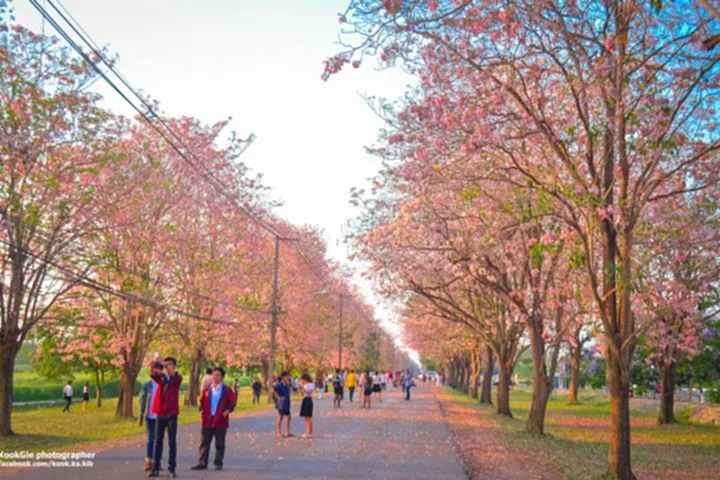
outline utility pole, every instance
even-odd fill
[[[275,236],[274,256],[273,275],[273,281],[270,330],[270,341],[267,378],[265,380],[268,386],[268,403],[272,402],[273,387],[271,381],[275,366],[274,364],[275,358],[278,311],[278,285],[280,242],[280,236]]]
[[[342,364],[343,342],[343,302],[345,295],[341,293],[340,295],[339,318],[339,327],[338,350],[338,368],[342,370]]]
[[[273,282],[271,308],[270,337],[267,378],[265,380],[268,386],[268,403],[272,403],[272,387],[271,380],[275,367],[276,338],[278,322],[278,318],[280,314],[279,303],[279,274],[280,252],[280,241],[298,241],[298,238],[287,238],[275,235],[273,274]]]

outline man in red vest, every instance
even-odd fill
[[[217,367],[212,370],[212,382],[201,394],[200,410],[202,417],[201,442],[199,449],[199,460],[197,465],[193,466],[191,470],[207,470],[210,446],[213,438],[215,438],[215,454],[214,465],[215,470],[221,470],[223,466],[226,433],[229,426],[229,416],[236,406],[236,397],[233,389],[224,384],[225,371],[221,368]]]
[[[177,420],[179,412],[179,392],[182,381],[182,376],[176,372],[176,360],[171,356],[164,359],[165,374],[154,372],[151,378],[159,383],[159,392],[155,396],[152,411],[157,413],[153,469],[147,477],[158,477],[162,455],[164,434],[167,428],[169,449],[168,468],[171,478],[175,478],[177,450],[176,446],[177,426]]]

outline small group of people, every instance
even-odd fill
[[[65,402],[62,412],[65,413],[69,413],[74,391],[72,384],[72,380],[69,380],[63,389],[62,395]],[[89,402],[89,395],[90,387],[89,382],[85,382],[83,386],[82,397],[82,407],[83,411],[87,410]]]
[[[292,380],[288,371],[283,371],[273,384],[273,396],[278,414],[276,426],[277,434],[278,438],[285,438],[294,437],[291,431],[291,422],[292,418],[291,409],[291,396],[293,389],[293,385]],[[313,395],[316,388],[311,376],[307,373],[303,373],[299,380],[298,390],[302,396],[302,400],[300,412],[300,417],[304,418],[306,431],[303,437],[308,438],[312,436],[313,432],[313,425],[312,421],[313,411]],[[283,433],[283,424],[285,424],[285,433]]]
[[[350,402],[354,401],[355,390],[359,388],[362,392],[363,400],[361,408],[371,408],[373,396],[382,403],[382,392],[387,389],[388,384],[395,386],[400,382],[406,395],[405,399],[409,401],[411,388],[415,386],[410,369],[403,373],[397,372],[366,371],[358,374],[352,369],[345,371],[337,368],[334,373],[326,376],[319,374],[314,382],[309,373],[304,373],[299,377],[292,378],[289,371],[284,371],[278,376],[272,379],[272,394],[278,415],[276,423],[276,433],[278,438],[289,438],[294,436],[291,430],[292,421],[291,402],[292,394],[296,393],[302,396],[300,416],[305,422],[305,429],[304,438],[313,437],[313,413],[314,407],[313,398],[314,392],[318,391],[318,400],[322,400],[325,393],[332,387],[334,408],[340,408],[347,388]],[[262,387],[260,380],[256,376],[252,386],[257,385],[258,390],[253,389],[253,394],[259,398],[259,392]]]
[[[168,471],[171,478],[176,478],[177,456],[177,446],[176,442],[179,410],[179,393],[183,378],[177,371],[177,360],[172,357],[166,357],[161,363],[157,357],[150,365],[150,380],[142,386],[140,400],[140,425],[145,424],[147,436],[144,470],[149,471],[148,477],[158,477],[160,472],[165,432],[168,437]],[[220,366],[207,369],[202,382],[199,403],[199,409],[201,416],[201,434],[198,463],[190,468],[194,470],[206,470],[208,466],[210,448],[214,439],[215,445],[214,469],[222,470],[225,450],[225,438],[229,423],[229,417],[236,405],[239,382],[235,381],[232,387],[224,384],[225,371]]]
[[[362,392],[363,400],[361,408],[371,408],[373,396],[377,402],[382,403],[382,392],[387,390],[388,384],[397,387],[398,383],[402,385],[403,391],[406,395],[406,400],[410,400],[410,387],[415,386],[410,370],[403,372],[389,372],[367,370],[358,374],[352,369],[345,371],[337,369],[334,374],[329,374],[325,379],[325,389],[322,384],[323,376],[319,374],[317,386],[319,400],[323,399],[323,392],[327,392],[328,386],[332,386],[334,396],[333,401],[334,408],[340,408],[344,399],[345,387],[348,391],[350,403],[354,401],[355,392],[357,388]]]

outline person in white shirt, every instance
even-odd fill
[[[313,394],[315,389],[315,385],[312,381],[312,379],[309,374],[304,373],[301,378],[301,385],[300,390],[302,394],[303,398],[301,405],[300,416],[304,418],[306,427],[306,433],[302,436],[307,437],[312,436],[313,430],[312,415],[313,417]]]
[[[373,391],[375,394],[376,400],[377,398],[379,402],[382,402],[381,393],[381,376],[379,372],[375,371],[372,376],[372,379]]]
[[[159,407],[159,398],[156,404],[156,396],[160,390],[158,382],[151,379],[142,386],[140,397],[140,405],[139,426],[146,425],[146,455],[143,469],[146,471],[152,471],[154,452],[155,438],[157,415]],[[162,375],[163,365],[161,362],[153,362],[150,367],[151,375]]]
[[[73,390],[71,379],[63,389],[63,397],[66,402],[65,408],[64,406],[63,412],[70,412],[70,406],[72,402]]]

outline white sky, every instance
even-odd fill
[[[379,160],[365,154],[363,147],[372,144],[382,123],[360,97],[364,94],[390,98],[401,96],[410,79],[398,70],[378,71],[368,64],[357,70],[351,68],[322,83],[323,59],[338,51],[337,36],[340,30],[336,15],[345,9],[349,0],[120,0],[61,0],[64,5],[98,44],[107,46],[120,57],[118,68],[133,85],[161,102],[162,109],[169,115],[192,115],[208,123],[232,117],[231,127],[244,137],[252,131],[258,138],[242,158],[254,171],[264,173],[265,183],[273,189],[273,196],[286,204],[276,212],[296,224],[318,225],[325,230],[331,257],[346,262],[348,252],[342,242],[342,226],[358,212],[348,203],[351,186],[362,187],[379,167]],[[41,29],[40,15],[26,0],[14,0],[16,21],[37,31]],[[99,81],[97,90],[104,94],[110,108],[130,116],[131,109]],[[389,308],[377,307],[377,312],[384,327],[395,332],[393,316]],[[369,301],[377,305],[367,284],[362,285]],[[56,33],[48,24],[45,33]]]

